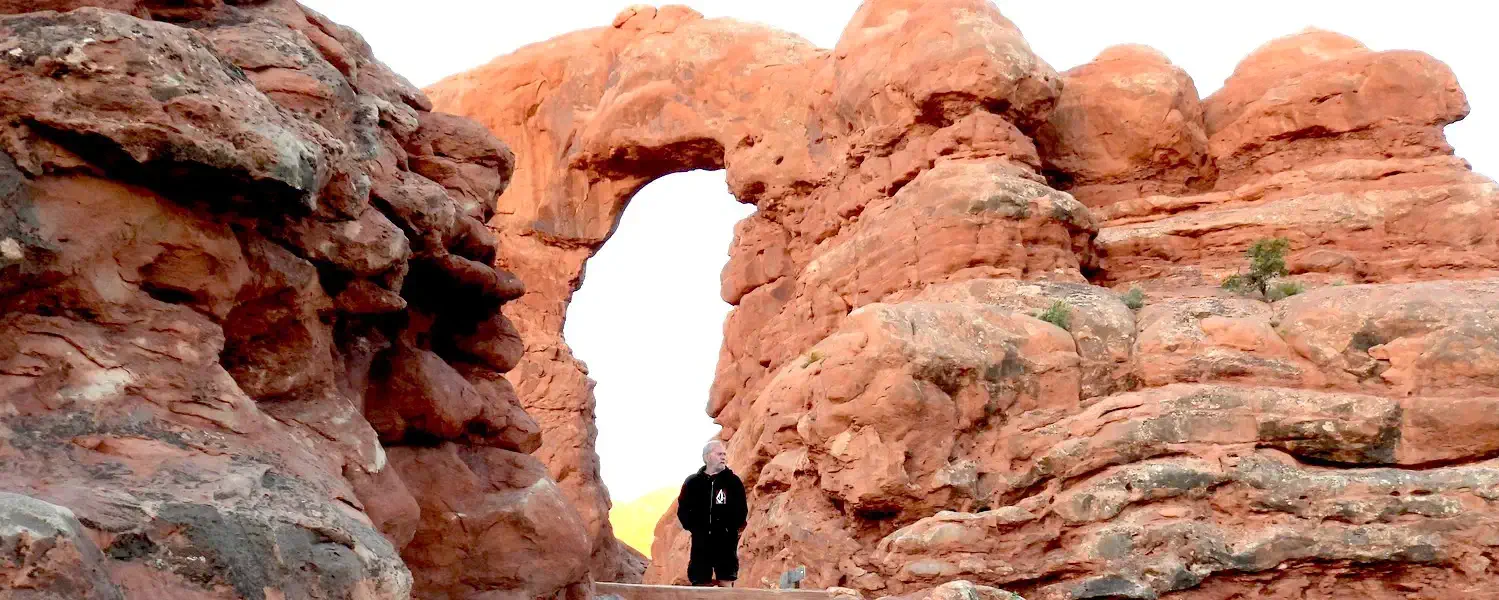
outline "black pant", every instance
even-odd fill
[[[737,581],[738,565],[737,553],[738,539],[738,531],[705,531],[692,533],[690,555],[688,566],[688,578],[692,585],[704,585],[715,579],[722,581]]]

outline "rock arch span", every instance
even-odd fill
[[[1017,176],[1039,186],[1035,146],[1011,120],[1034,130],[1054,101],[1060,79],[1029,52],[1016,30],[988,5],[947,3],[901,15],[873,4],[860,11],[838,51],[819,49],[797,36],[730,20],[708,20],[684,7],[628,9],[610,25],[526,47],[477,71],[449,78],[427,90],[436,104],[479,121],[521,150],[514,175],[491,223],[508,252],[501,264],[527,282],[527,294],[506,309],[526,340],[527,352],[511,379],[546,433],[540,455],[590,524],[590,533],[607,546],[607,495],[599,481],[593,439],[591,386],[560,338],[564,304],[580,283],[582,263],[608,238],[629,198],[651,179],[683,170],[725,168],[733,196],[760,207],[756,215],[740,223],[724,279],[723,298],[739,307],[725,328],[733,338],[790,336],[782,347],[726,348],[710,411],[732,434],[738,417],[721,413],[768,371],[829,330],[851,307],[884,297],[905,283],[883,282],[866,291],[856,282],[797,283],[795,274],[810,260],[818,243],[837,236],[874,197],[890,194],[944,157],[992,169],[994,182]],[[1058,251],[1020,260],[1022,270],[1071,269],[1071,279],[1079,280],[1074,245],[1086,255],[1085,224],[1062,219],[1041,236]],[[892,63],[874,58],[905,36],[918,36],[960,19],[978,20],[948,44],[910,52],[905,64],[884,74]],[[972,69],[966,81],[945,81],[932,70],[950,63]],[[942,277],[965,256],[924,276]],[[814,307],[814,287],[831,292]],[[782,315],[761,332],[761,320]],[[811,319],[817,327],[803,330],[801,319]],[[879,276],[909,277],[895,270]],[[857,243],[876,243],[865,234]]]

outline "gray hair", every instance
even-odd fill
[[[724,446],[723,441],[719,440],[714,440],[707,443],[704,447],[702,451],[702,457],[706,460],[707,455],[712,451],[714,447],[720,447]]]

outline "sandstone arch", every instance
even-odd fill
[[[561,338],[566,302],[581,284],[583,264],[613,232],[629,198],[653,179],[673,172],[723,169],[729,154],[752,143],[751,124],[726,125],[722,109],[710,109],[721,90],[694,84],[695,79],[726,70],[742,73],[761,60],[816,51],[800,40],[764,29],[727,23],[705,28],[700,16],[683,8],[626,10],[611,27],[581,32],[523,49],[491,65],[493,75],[446,80],[429,90],[433,96],[453,105],[483,106],[499,98],[516,112],[483,114],[478,121],[536,150],[519,157],[512,185],[516,192],[502,196],[493,225],[503,245],[519,250],[509,267],[528,279],[529,291],[508,312],[519,326],[527,351],[516,371],[519,394],[537,400],[528,408],[546,431],[540,455],[583,515],[596,544],[595,577],[609,580],[620,574],[626,551],[614,542],[607,523],[608,497],[599,478],[594,436],[592,385]],[[731,55],[701,56],[680,72],[675,57],[711,35],[744,39],[751,50],[736,47]],[[587,123],[626,122],[618,129],[587,127]],[[669,35],[685,26],[702,30],[679,36]],[[665,40],[656,46],[641,41],[653,35]],[[690,98],[691,108],[675,100],[682,94]]]
[[[1435,442],[1430,419],[1457,400],[1414,367],[1420,363],[1462,383],[1464,414],[1495,403],[1494,379],[1454,363],[1459,355],[1491,366],[1494,348],[1466,324],[1488,319],[1497,237],[1472,225],[1496,216],[1496,187],[1451,156],[1440,129],[1466,114],[1466,103],[1446,67],[1422,54],[1375,51],[1317,31],[1276,41],[1245,61],[1221,93],[1202,100],[1187,76],[1153,49],[1124,46],[1061,76],[1031,53],[1017,29],[983,0],[870,0],[859,9],[835,48],[821,51],[791,36],[674,7],[629,9],[609,26],[556,38],[431,87],[437,105],[479,120],[519,148],[520,166],[492,224],[512,252],[500,260],[537,287],[509,308],[529,339],[517,385],[548,427],[585,434],[553,437],[549,465],[577,502],[603,507],[603,491],[588,476],[588,388],[555,332],[583,259],[605,239],[619,210],[641,183],[673,169],[722,164],[735,197],[760,209],[738,226],[722,294],[733,305],[709,407],[760,505],[743,544],[749,584],[805,562],[810,585],[849,585],[870,594],[900,593],[960,576],[1048,598],[1193,596],[1246,587],[1272,595],[1331,585],[1343,571],[1371,580],[1365,594],[1414,585],[1438,593],[1469,591],[1488,571],[1437,577],[1408,562],[1459,564],[1494,521],[1491,507],[1461,512],[1453,535],[1432,542],[1420,524],[1392,525],[1370,555],[1338,541],[1362,531],[1352,524],[1284,538],[1326,511],[1349,486],[1385,495],[1392,484],[1452,502],[1472,501],[1446,477],[1491,477],[1488,429],[1476,421],[1461,428],[1467,451]],[[1348,278],[1372,286],[1329,287],[1278,305],[1222,296],[1215,288],[1253,238],[1291,235],[1292,271],[1313,287]],[[669,518],[659,526],[651,581],[677,579],[685,543]],[[1314,507],[1255,520],[1212,503],[1268,502],[1294,488]],[[1303,486],[1305,470],[1332,465],[1388,468],[1377,482],[1339,467],[1332,488]],[[1357,327],[1339,307],[1390,304],[1346,355],[1337,354]],[[1033,316],[1059,299],[1085,310],[1066,332]],[[1111,291],[1088,283],[1147,288],[1153,307],[1135,314]],[[1439,310],[1415,299],[1436,290],[1452,294]],[[1214,432],[1218,418],[1242,424],[1232,433]],[[1419,348],[1464,348],[1443,358]],[[1136,556],[1124,539],[1151,549]]]
[[[471,116],[519,148],[517,168],[491,223],[508,252],[501,264],[527,281],[528,294],[506,308],[526,339],[527,354],[511,378],[547,433],[540,455],[590,523],[590,533],[607,545],[607,496],[597,476],[590,385],[560,338],[564,304],[579,284],[583,262],[607,239],[630,196],[655,177],[682,170],[726,168],[731,191],[739,201],[757,204],[759,212],[739,224],[724,279],[723,299],[740,306],[725,328],[735,339],[782,334],[793,336],[780,348],[724,348],[732,357],[723,359],[709,412],[732,433],[737,424],[732,399],[747,394],[756,380],[831,328],[851,307],[884,298],[906,286],[898,282],[869,282],[887,289],[860,290],[853,282],[793,282],[820,242],[835,238],[871,198],[897,190],[942,158],[988,163],[992,182],[1016,178],[1040,181],[1035,146],[1014,123],[1034,130],[1056,97],[1058,76],[1027,49],[1015,28],[984,3],[938,3],[901,15],[877,2],[862,9],[837,50],[821,50],[795,36],[730,20],[707,20],[683,7],[628,9],[609,27],[580,32],[522,49],[477,71],[449,78],[426,90],[444,109]],[[1059,251],[1020,263],[1021,270],[1059,269],[1061,276],[1081,281],[1073,249],[1085,250],[1087,222],[1059,222],[1043,241]],[[936,35],[953,32],[953,43],[914,51],[899,69],[887,74],[878,55],[904,36]],[[910,278],[943,278],[968,259],[997,264],[995,257],[972,257],[974,250]],[[956,61],[972,71],[964,82],[929,77],[935,65]],[[891,232],[845,232],[853,244],[874,244]],[[596,555],[595,576],[609,577],[611,558]],[[976,27],[952,29],[957,19],[976,19]],[[812,316],[818,326],[804,330],[793,322]],[[763,330],[757,322],[776,313],[783,316]],[[881,167],[860,170],[866,160]],[[816,301],[816,286],[828,292]]]

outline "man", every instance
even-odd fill
[[[738,568],[737,549],[740,530],[747,520],[747,506],[744,488],[741,479],[726,467],[727,453],[722,442],[715,440],[703,448],[704,467],[686,479],[679,494],[677,516],[683,528],[691,534],[691,547],[688,568],[688,578],[693,586],[711,585],[729,587],[737,580]]]

